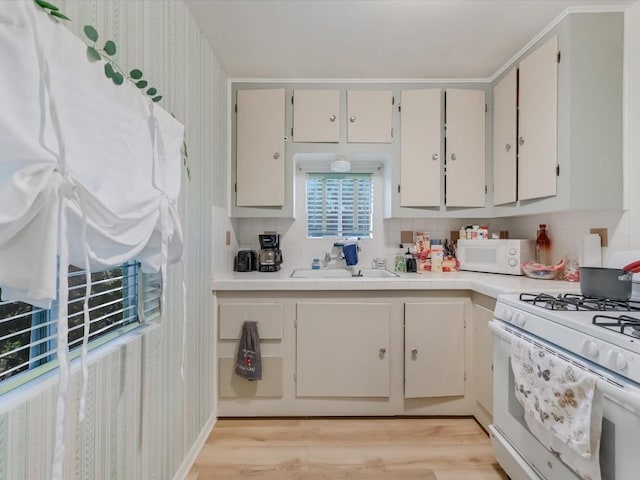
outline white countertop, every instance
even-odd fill
[[[522,292],[537,293],[580,293],[579,283],[562,281],[532,279],[522,276],[470,272],[434,273],[399,273],[399,277],[387,278],[357,278],[327,279],[291,278],[292,270],[282,270],[278,272],[230,272],[213,278],[212,287],[214,291],[263,291],[358,290],[471,290],[494,298],[503,293],[518,293]]]

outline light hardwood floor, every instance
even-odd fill
[[[297,418],[292,419],[222,419],[218,421],[198,456],[190,473],[196,480],[235,480],[241,478],[261,480],[332,480],[339,479],[362,480],[480,480],[507,479],[495,461],[488,436],[472,418]]]

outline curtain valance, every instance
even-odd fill
[[[60,216],[65,216],[69,263],[84,267],[86,254],[92,269],[102,269],[133,259],[140,260],[145,271],[158,271],[163,263],[176,261],[182,256],[182,236],[176,208],[180,187],[183,126],[128,82],[116,87],[103,73],[103,62],[90,63],[86,57],[86,46],[68,30],[60,25],[31,1],[4,2],[0,14],[0,106],[0,263],[0,285],[6,300],[21,300],[47,309],[56,296],[56,256],[61,253]]]

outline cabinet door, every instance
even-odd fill
[[[413,207],[439,206],[441,202],[441,149],[441,89],[430,89],[428,90],[406,90],[401,92],[401,113],[400,144],[401,148],[400,165],[400,205]]]
[[[516,168],[517,152],[516,140],[517,110],[517,70],[513,67],[493,89],[494,112],[493,141],[493,204],[498,205],[515,202],[516,198],[517,172]]]
[[[389,346],[390,342],[390,309],[388,304],[377,303],[297,303],[297,375],[296,392],[298,397],[388,397],[390,392]]]
[[[557,37],[553,37],[523,60],[519,66],[519,90],[518,185],[518,198],[522,200],[552,196],[556,194],[557,136],[557,119],[558,67],[557,60],[558,44]]]
[[[446,89],[446,160],[445,164],[446,172],[446,205],[450,207],[480,207],[485,206],[485,96],[484,90],[452,89]]]
[[[236,206],[282,206],[284,202],[284,188],[285,174],[284,167],[285,89],[268,89],[264,90],[237,90],[237,113],[236,182]]]
[[[369,90],[347,91],[348,126],[347,131],[347,142],[352,143],[391,143],[393,94],[390,90],[379,91]]]
[[[335,143],[339,142],[340,108],[340,90],[295,90],[293,106],[293,136],[294,142],[331,142]]]
[[[473,369],[474,373],[475,395],[476,401],[490,414],[492,414],[493,398],[493,337],[489,327],[489,323],[493,317],[492,311],[480,305],[474,305],[473,315],[474,321],[474,333],[473,337],[474,355]]]
[[[463,396],[465,391],[464,306],[463,302],[405,303],[405,398],[439,397],[448,396]]]

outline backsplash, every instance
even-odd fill
[[[579,247],[585,234],[589,233],[590,228],[608,228],[608,248],[603,248],[603,262],[607,262],[609,251],[634,248],[630,236],[629,214],[622,212],[577,211],[518,217],[486,219],[452,219],[444,218],[383,219],[380,212],[374,214],[374,238],[360,240],[359,266],[369,267],[375,258],[382,257],[386,259],[388,268],[392,268],[394,256],[398,251],[401,230],[427,231],[432,238],[449,239],[450,232],[459,230],[462,225],[478,224],[487,225],[491,233],[508,230],[511,238],[536,238],[538,224],[545,223],[552,243],[552,258],[555,263],[568,254],[578,257]],[[313,258],[323,258],[324,252],[331,251],[333,239],[309,239],[306,235],[305,213],[303,208],[304,198],[297,203],[296,219],[261,219],[255,218],[229,219],[226,209],[214,207],[214,271],[221,273],[233,271],[233,257],[239,249],[259,250],[258,235],[264,231],[276,231],[280,233],[284,260],[282,269],[310,268]],[[380,188],[374,190],[376,203],[382,201]],[[231,232],[230,245],[225,245],[227,231]]]

